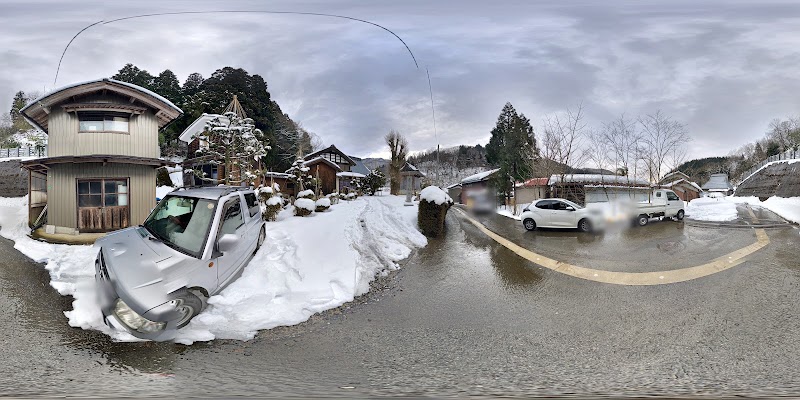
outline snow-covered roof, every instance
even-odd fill
[[[52,90],[32,101],[20,110],[25,119],[34,126],[47,133],[47,116],[51,106],[63,103],[77,95],[96,92],[102,90],[116,91],[123,95],[130,96],[148,106],[158,110],[157,116],[159,121],[159,127],[164,127],[184,112],[169,100],[154,92],[134,84],[107,78],[97,79],[70,84]]]
[[[670,172],[666,174],[661,178],[660,182],[664,182],[670,179],[671,178],[683,179],[687,181],[689,181],[689,176],[681,171],[677,170]]]
[[[621,185],[650,186],[650,182],[639,178],[615,175],[597,174],[567,174],[563,176],[563,182],[567,183],[600,184]],[[562,182],[562,176],[556,174],[549,177],[548,185],[553,185]]]
[[[321,156],[303,162],[305,166],[309,166],[314,165],[320,163],[320,162],[325,163],[331,166],[335,169],[341,171],[342,169],[339,165]]]
[[[215,118],[219,117],[221,122],[228,124],[228,118],[222,115],[218,114],[210,114],[204,113],[193,122],[180,134],[179,139],[184,142],[188,143],[192,141],[192,138],[200,134],[205,130],[206,124]]]
[[[709,179],[709,181],[702,185],[702,189],[712,191],[722,191],[733,190],[733,186],[728,179],[728,175],[724,173],[719,173],[717,174],[712,174]]]
[[[290,174],[285,173],[273,172],[267,172],[263,175],[267,178],[281,178],[286,179],[290,178]]]
[[[694,188],[699,192],[701,192],[704,190],[696,183],[682,178],[671,182],[661,185],[668,188],[671,188],[680,183],[685,183]]]
[[[342,177],[359,178],[363,178],[366,176],[363,174],[355,172],[351,172],[345,171],[346,172],[342,172],[336,173],[337,177]]]
[[[457,183],[447,186],[446,189],[451,189],[459,187],[461,187],[461,183],[459,183],[461,182]]]
[[[499,170],[499,168],[495,169],[478,173],[467,177],[461,180],[461,185],[479,182],[489,179],[487,178]]]

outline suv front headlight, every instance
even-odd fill
[[[114,308],[114,315],[124,324],[131,329],[143,333],[151,333],[160,331],[164,329],[167,323],[162,322],[157,322],[151,321],[143,317],[130,308],[123,300],[117,299]]]

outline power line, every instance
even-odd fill
[[[171,12],[143,14],[129,16],[113,19],[106,21],[104,20],[98,21],[86,26],[75,34],[65,47],[58,64],[54,80],[54,85],[56,85],[62,62],[65,55],[71,44],[85,31],[99,24],[106,25],[120,21],[150,17],[176,15],[214,14],[228,13],[226,14],[241,13],[272,14],[318,16],[345,19],[365,23],[385,30],[399,40],[404,46],[412,58],[416,68],[419,68],[416,58],[410,48],[403,39],[391,30],[379,24],[366,20],[358,18],[334,14],[306,12],[280,11],[244,10],[218,10],[216,11],[193,11]]]

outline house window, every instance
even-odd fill
[[[78,182],[78,207],[103,207],[128,206],[128,185],[127,180],[87,180]]]
[[[79,132],[108,132],[129,133],[129,119],[126,114],[102,112],[78,112],[79,126]]]

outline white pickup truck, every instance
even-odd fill
[[[636,203],[635,208],[635,221],[640,227],[648,224],[650,218],[661,217],[675,218],[679,220],[683,219],[685,215],[685,204],[672,190],[664,189],[657,189],[652,192],[650,202],[644,202]]]

